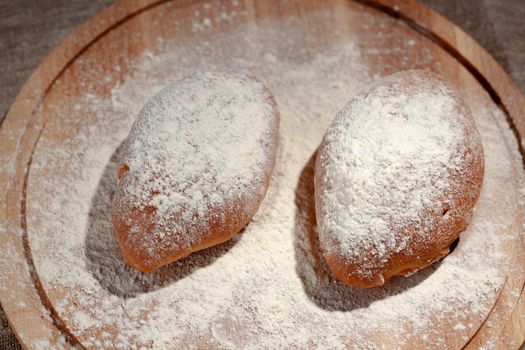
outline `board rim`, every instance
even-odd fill
[[[377,9],[404,22],[433,41],[444,49],[471,73],[489,94],[495,102],[505,113],[518,141],[525,133],[525,96],[510,76],[496,60],[470,36],[457,26],[436,12],[414,0],[346,0],[357,2]],[[43,98],[56,81],[72,62],[90,46],[120,24],[142,12],[154,7],[169,0],[119,0],[89,19],[78,27],[51,52],[34,71],[17,96],[0,124],[0,144],[6,144],[10,141],[6,131],[11,125],[19,125],[15,147],[0,150],[0,159],[4,161],[17,157],[19,153],[18,147],[33,129],[38,121],[34,121],[35,113]],[[525,321],[519,315],[525,311],[525,283],[523,283],[520,296],[505,328],[506,334],[516,335],[519,345],[525,338]],[[8,180],[13,176],[13,169],[8,166],[0,168],[1,194],[3,199],[0,203],[0,219],[7,224],[8,220],[7,196],[13,184]],[[28,339],[20,335],[24,327],[21,323],[22,315],[15,315],[2,301],[7,299],[5,290],[0,290],[0,303],[4,309],[6,317],[22,347],[29,348]],[[181,5],[202,2],[202,0],[174,0]],[[2,239],[0,247],[5,248],[6,242]],[[6,229],[1,235],[10,236]],[[520,153],[524,154],[520,142]],[[472,338],[466,345],[472,342]]]

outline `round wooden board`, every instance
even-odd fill
[[[94,80],[109,74],[117,81],[127,74],[131,66],[118,60],[120,55],[126,55],[131,61],[150,48],[157,37],[170,38],[176,35],[174,27],[166,24],[152,26],[150,20],[162,18],[163,11],[184,13],[184,9],[203,2],[184,0],[172,2],[145,1],[121,1],[97,15],[78,29],[43,62],[24,87],[7,115],[0,129],[1,190],[0,213],[0,243],[2,251],[0,262],[0,300],[10,323],[24,348],[44,348],[50,344],[61,344],[65,349],[78,342],[77,335],[70,332],[70,327],[57,316],[53,298],[40,284],[38,275],[33,266],[33,259],[28,238],[26,216],[28,205],[26,201],[29,172],[36,146],[44,130],[57,142],[62,142],[66,134],[59,128],[49,129],[48,125],[60,126],[60,120],[55,120],[51,106],[58,103],[66,105],[82,94],[83,87],[77,81],[85,76],[74,66],[82,60],[99,56],[99,65],[90,72]],[[446,77],[474,101],[497,104],[507,115],[518,139],[525,133],[525,98],[511,79],[487,52],[462,31],[440,16],[413,1],[357,1],[333,0],[321,3],[313,1],[288,1],[277,7],[278,1],[259,3],[247,0],[240,5],[248,12],[247,20],[254,23],[267,16],[285,17],[286,13],[303,14],[320,7],[327,7],[333,10],[335,19],[349,36],[357,36],[364,48],[372,49],[374,45],[394,48],[401,43],[380,41],[370,42],[374,37],[370,30],[348,20],[343,14],[354,9],[371,13],[378,18],[383,18],[385,25],[400,23],[409,24],[401,29],[421,50],[429,49],[435,60],[402,62],[403,55],[394,53],[388,58],[370,54],[367,59],[380,75],[411,67],[434,67],[436,62],[448,62],[446,66],[440,68]],[[525,294],[524,290],[525,242],[521,216],[516,218],[520,231],[520,241],[509,248],[509,268],[506,280],[490,313],[465,339],[451,328],[447,346],[477,348],[489,344],[497,348],[516,348],[523,342],[525,334]],[[516,170],[516,192],[524,187],[525,181],[520,154],[514,154]],[[112,86],[100,84],[98,94],[109,94]],[[124,35],[138,32],[145,34],[137,38]],[[123,70],[117,72],[112,68],[119,63]],[[414,340],[410,345],[417,346],[421,340]],[[385,339],[383,344],[394,346]],[[519,202],[522,213],[524,204]],[[211,2],[212,8],[219,2]],[[387,66],[385,60],[392,60]],[[188,27],[192,21],[186,21]],[[222,30],[220,26],[213,30]]]

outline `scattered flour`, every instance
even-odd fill
[[[222,22],[223,30],[217,35],[203,21],[210,9],[199,3],[189,13],[199,11],[202,24],[186,33],[181,29],[173,41],[159,41],[159,47],[128,63],[131,72],[118,80],[121,69],[117,64],[112,72],[114,86],[109,94],[97,92],[110,80],[89,78],[102,68],[90,63],[90,49],[70,67],[93,85],[82,86],[86,93],[72,101],[45,107],[49,117],[35,154],[27,189],[27,235],[37,275],[56,312],[84,347],[125,349],[152,348],[171,348],[178,344],[218,348],[301,348],[390,347],[419,341],[421,346],[442,347],[451,343],[446,331],[459,324],[478,323],[487,315],[503,283],[506,260],[504,247],[517,237],[518,228],[513,221],[517,211],[513,162],[496,121],[505,119],[496,107],[472,101],[471,108],[484,143],[486,169],[483,188],[472,222],[452,255],[409,278],[398,278],[383,287],[370,290],[353,289],[336,282],[326,270],[318,250],[313,202],[313,155],[333,117],[363,85],[388,71],[369,71],[369,62],[396,70],[414,66],[440,66],[432,55],[418,56],[417,51],[383,52],[355,39],[350,41],[331,11],[313,9],[299,17],[292,15],[279,19],[269,16],[248,24],[242,24],[243,11],[239,9],[235,20]],[[282,118],[279,156],[269,192],[257,214],[241,235],[222,245],[203,251],[150,274],[142,274],[124,265],[111,226],[111,203],[116,184],[120,147],[143,104],[170,81],[203,70],[233,70],[257,76],[275,94]],[[356,18],[374,28],[376,16],[389,25],[372,33],[372,40],[390,40],[407,35],[404,28],[378,14],[340,7],[345,24]],[[388,65],[395,55],[407,56],[398,66]]]

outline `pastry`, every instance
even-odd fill
[[[118,176],[118,187],[114,196],[112,211],[113,226],[124,259],[131,266],[143,272],[149,272],[195,252],[224,242],[239,232],[254,216],[266,193],[275,162],[278,136],[279,114],[272,94],[258,81],[248,76],[222,73],[199,73],[171,83],[150,100],[139,114],[123,147],[121,166]]]
[[[482,143],[471,114],[456,91],[435,74],[428,71],[413,70],[393,74],[361,92],[337,115],[328,129],[318,151],[315,168],[315,184],[316,214],[320,246],[328,266],[336,278],[351,286],[364,287],[379,286],[394,276],[407,276],[428,266],[448,254],[451,245],[466,227],[481,190],[484,168]]]

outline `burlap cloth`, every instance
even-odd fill
[[[18,92],[31,73],[55,46],[77,26],[112,2],[112,0],[16,0],[0,0],[0,117],[0,122]],[[514,78],[523,91],[525,91],[525,20],[525,0],[420,0],[425,4],[436,10],[464,29],[486,48]],[[21,348],[0,309],[0,349],[12,350]]]

